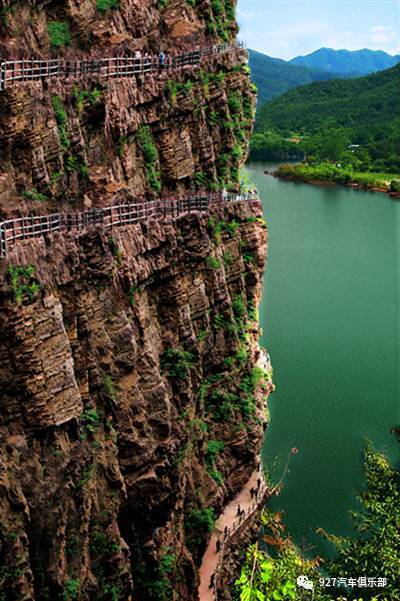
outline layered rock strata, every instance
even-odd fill
[[[189,214],[172,223],[156,221],[105,231],[101,226],[19,242],[0,264],[0,600],[90,600],[191,601],[196,598],[198,565],[215,516],[247,480],[257,461],[263,435],[265,398],[272,387],[267,374],[255,366],[259,357],[257,313],[268,238],[259,201],[213,208],[209,215]],[[134,198],[186,195],[196,190],[237,189],[251,131],[255,97],[242,49],[204,61],[200,68],[105,82],[94,78],[18,84],[0,94],[0,218],[106,206]],[[78,0],[38,2],[2,2],[0,55],[5,58],[95,57],[145,51],[156,53],[232,41],[236,32],[232,1]]]

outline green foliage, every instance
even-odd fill
[[[39,283],[35,277],[35,267],[31,264],[24,266],[14,266],[9,263],[8,270],[8,274],[10,279],[10,283],[17,305],[21,305],[25,302],[29,303],[35,300],[40,289]]]
[[[205,508],[201,509],[193,508],[189,513],[185,521],[185,528],[194,532],[207,533],[211,532],[214,528],[215,523],[216,519],[215,513],[213,508]]]
[[[158,151],[153,138],[150,128],[147,126],[141,126],[137,132],[137,139],[141,148],[144,158],[147,180],[151,189],[156,193],[160,193],[161,189],[161,184]]]
[[[64,105],[61,99],[57,94],[52,97],[52,105],[54,112],[56,120],[60,138],[61,143],[64,148],[67,149],[70,147],[70,142],[66,127],[68,120],[67,114],[65,110]]]
[[[91,553],[93,557],[98,558],[107,558],[112,555],[116,553],[120,550],[120,546],[119,542],[115,540],[104,530],[101,527],[97,526],[92,533],[89,547]]]
[[[287,140],[297,136],[299,150],[304,151],[310,161],[320,162],[326,160],[337,161],[351,167],[356,171],[400,173],[400,116],[393,99],[396,95],[400,71],[400,64],[390,69],[360,78],[349,80],[336,80],[321,82],[295,89],[272,101],[267,103],[260,109],[256,124],[256,133],[275,132]],[[347,148],[351,144],[359,145],[352,152]]]
[[[180,348],[169,348],[161,355],[160,364],[161,371],[167,374],[171,378],[175,378],[184,380],[188,378],[190,370],[195,366],[193,354]]]
[[[233,263],[234,259],[233,254],[229,251],[225,251],[225,252],[223,255],[223,259],[224,263],[226,266],[230,266]]]
[[[97,431],[100,426],[101,420],[97,410],[94,408],[90,409],[83,411],[80,417],[83,422],[85,426],[86,431],[93,435]]]
[[[307,182],[318,181],[329,181],[341,184],[356,183],[363,187],[378,187],[390,191],[393,174],[368,172],[365,173],[355,172],[348,168],[338,167],[331,163],[323,162],[316,165],[303,164],[297,165],[281,165],[276,172],[278,176],[288,179]]]
[[[30,199],[36,201],[47,201],[48,197],[44,194],[39,192],[34,188],[30,190],[24,190],[21,195],[25,198]]]
[[[337,78],[337,74],[323,70],[306,68],[302,66],[282,61],[281,59],[275,59],[253,50],[249,50],[249,63],[252,79],[258,90],[258,105],[260,108],[268,101],[281,95],[291,89],[299,87],[317,81]]]
[[[232,306],[235,316],[241,318],[239,317],[244,317],[247,313],[247,308],[246,303],[242,296],[240,295],[239,295],[234,298],[232,302]]]
[[[58,48],[63,46],[70,45],[72,38],[70,30],[69,22],[61,22],[53,21],[48,24],[48,33],[50,40],[51,47]]]
[[[142,292],[142,288],[138,286],[134,285],[131,285],[129,291],[129,302],[132,307],[136,306],[136,301],[137,295],[138,295]]]
[[[389,189],[391,192],[400,193],[400,179],[394,179],[390,181]]]
[[[207,185],[208,180],[207,176],[204,172],[200,171],[201,172],[196,172],[194,175],[194,179],[197,187],[200,188],[205,188]]]
[[[270,161],[293,160],[302,160],[304,157],[304,152],[297,143],[289,141],[280,134],[271,130],[266,130],[266,131],[253,134],[250,144],[250,151],[249,156],[250,160],[266,160]]]
[[[203,328],[205,329],[200,330],[197,336],[197,339],[199,343],[203,342],[207,337],[208,333],[209,332],[207,328]]]
[[[242,109],[242,97],[240,93],[236,91],[232,92],[228,95],[228,103],[229,109],[231,114],[236,114],[241,113]]]
[[[96,87],[91,91],[78,88],[78,86],[74,86],[72,93],[72,95],[75,100],[78,113],[82,112],[85,106],[86,101],[91,105],[95,104],[101,97],[102,92]]]
[[[366,574],[378,574],[387,578],[387,586],[384,591],[387,599],[400,599],[400,582],[398,577],[400,561],[400,471],[390,463],[384,454],[374,451],[370,443],[366,445],[364,467],[367,488],[358,496],[362,508],[359,512],[352,514],[358,535],[352,538],[341,538],[324,534],[335,545],[338,552],[338,556],[326,564],[327,571],[333,575],[339,573],[354,577]],[[364,601],[374,596],[374,589],[369,589],[363,592]]]
[[[159,563],[151,579],[147,581],[144,585],[151,599],[155,601],[169,601],[172,597],[172,591],[173,591],[171,583],[168,577],[172,575],[175,572],[177,559],[176,554],[171,552],[171,547],[162,547],[159,558]]]
[[[233,417],[234,411],[237,407],[239,403],[238,396],[235,394],[222,389],[216,389],[209,394],[206,400],[206,412],[212,414],[214,420],[218,422],[224,421],[228,421]]]
[[[63,598],[64,601],[72,601],[76,599],[78,599],[78,597],[80,590],[80,580],[78,579],[68,579],[65,583],[64,587]]]
[[[116,241],[114,237],[112,236],[111,236],[108,241],[108,245],[111,252],[116,259],[119,265],[122,265],[123,261],[123,253],[119,246],[118,246]]]
[[[218,454],[224,450],[225,445],[223,441],[213,440],[209,440],[207,445],[207,449],[205,457],[205,462],[207,466],[207,470],[209,474],[215,481],[220,486],[223,482],[223,478],[221,473],[216,469],[215,464],[216,458]]]
[[[104,373],[102,376],[102,381],[104,389],[107,395],[111,400],[115,401],[117,397],[118,393],[118,389],[116,385],[114,383],[112,378],[110,374]]]
[[[105,12],[109,10],[117,8],[119,3],[119,0],[96,0],[96,8],[101,12]]]
[[[224,450],[225,444],[223,441],[213,440],[209,440],[207,445],[207,449],[205,457],[206,464],[213,465],[217,454]]]
[[[257,543],[248,548],[245,561],[241,571],[240,577],[235,581],[233,601],[297,601],[298,597],[296,584],[296,580],[299,574],[304,574],[315,582],[318,577],[317,566],[318,561],[303,558],[290,539],[284,536],[284,528],[281,522],[281,514],[274,514],[267,510],[263,510],[262,521],[264,536],[264,544],[262,550]],[[313,600],[318,601],[327,601],[328,597],[322,588],[314,585]],[[274,551],[270,556],[269,549],[272,545]]]
[[[221,263],[219,259],[218,259],[213,255],[209,255],[206,259],[207,264],[210,268],[214,269],[218,269],[221,267]]]
[[[70,154],[68,154],[65,159],[65,168],[68,173],[77,172],[84,176],[88,176],[88,168],[86,164],[81,162],[79,158]]]
[[[221,221],[217,223],[213,222],[209,222],[210,227],[212,227],[214,240],[218,246],[221,242],[223,233],[227,233],[229,237],[235,237],[240,226],[240,225],[237,221],[233,219],[232,221],[228,222]]]

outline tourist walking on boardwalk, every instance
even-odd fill
[[[215,579],[215,574],[212,574],[210,580],[209,588],[212,589],[214,587]]]
[[[238,505],[236,515],[238,518],[241,514],[241,509],[240,505]]]
[[[221,549],[221,544],[219,539],[217,539],[216,544],[216,549],[217,553],[219,553]]]
[[[164,52],[162,50],[159,54],[159,66],[161,70],[164,69],[165,65],[166,56]]]

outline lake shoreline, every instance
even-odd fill
[[[386,187],[381,187],[370,184],[353,181],[347,182],[349,183],[338,182],[326,179],[314,178],[290,174],[288,173],[280,173],[279,169],[275,171],[265,171],[264,173],[280,179],[297,183],[304,183],[322,187],[328,187],[339,186],[365,191],[384,193],[394,199],[400,199],[400,192],[395,192],[391,191]]]

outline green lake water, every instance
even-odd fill
[[[283,181],[263,173],[271,164],[253,163],[247,167],[262,199],[269,232],[269,252],[260,317],[263,330],[262,343],[271,354],[276,392],[270,398],[271,419],[264,446],[264,460],[272,472],[274,483],[278,480],[291,447],[298,447],[298,454],[294,455],[281,494],[272,501],[273,509],[284,511],[287,529],[297,543],[313,544],[316,552],[329,552],[329,546],[313,531],[319,526],[335,534],[351,533],[350,509],[356,508],[355,494],[362,485],[362,452],[365,439],[370,439],[378,449],[385,450],[393,461],[398,457],[398,445],[388,430],[399,423],[399,317],[400,203],[383,194],[360,191],[342,187],[320,187]]]

